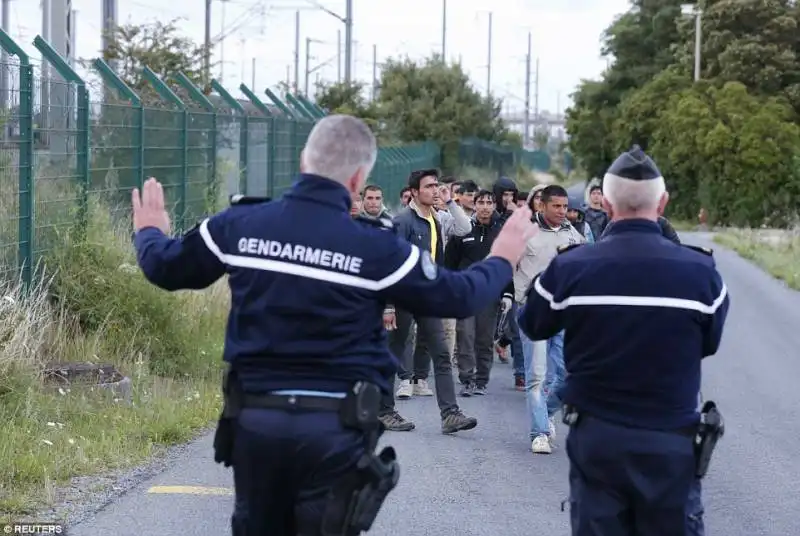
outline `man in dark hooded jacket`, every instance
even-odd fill
[[[492,189],[495,199],[496,209],[503,223],[510,216],[517,207],[518,189],[514,181],[507,177],[500,177],[494,184]]]

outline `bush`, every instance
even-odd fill
[[[59,232],[59,245],[46,255],[42,282],[25,293],[17,283],[0,284],[0,417],[6,428],[0,447],[0,519],[35,513],[39,506],[59,499],[59,485],[76,476],[108,471],[137,463],[156,452],[160,446],[189,440],[198,430],[208,425],[220,409],[219,378],[228,295],[224,280],[203,292],[166,293],[150,285],[136,268],[126,224],[112,225],[109,208],[100,201],[91,203],[86,241],[80,241],[68,230]],[[88,387],[48,387],[43,383],[42,372],[47,363],[112,363],[134,383],[130,404],[102,390]]]

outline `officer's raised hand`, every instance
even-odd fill
[[[515,268],[525,252],[527,241],[538,233],[538,227],[531,222],[532,212],[526,205],[522,207],[515,209],[513,213],[504,224],[502,229],[495,240],[490,251],[490,256],[500,257],[506,259]]]
[[[169,216],[165,208],[164,194],[162,185],[154,178],[151,177],[144,183],[141,195],[138,189],[134,188],[132,192],[133,220],[133,226],[135,231],[150,227],[156,228],[168,235],[171,227]]]

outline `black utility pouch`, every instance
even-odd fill
[[[224,373],[222,385],[224,403],[215,434],[213,443],[215,463],[223,463],[226,468],[233,464],[233,454],[235,442],[237,421],[241,411],[242,395],[237,376],[235,372],[228,369]]]
[[[381,397],[381,392],[379,386],[366,382],[356,382],[348,392],[342,403],[340,410],[340,419],[344,427],[364,431],[370,431],[376,429],[379,424],[378,415],[380,407]]]

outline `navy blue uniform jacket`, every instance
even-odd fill
[[[228,273],[231,301],[223,358],[238,371],[246,392],[263,392],[278,389],[302,389],[346,391],[356,380],[372,381],[389,392],[397,363],[389,351],[381,314],[387,301],[420,316],[466,318],[496,301],[512,277],[512,266],[502,258],[491,258],[459,273],[438,268],[426,253],[398,238],[379,223],[350,218],[350,193],[339,183],[317,176],[303,174],[290,190],[278,200],[257,204],[235,205],[208,219],[182,237],[170,238],[154,227],[138,231],[134,239],[139,266],[149,281],[165,290],[204,289]]]
[[[610,224],[600,242],[576,247],[557,256],[548,267],[532,284],[526,306],[520,313],[520,328],[533,340],[544,340],[565,329],[564,353],[567,376],[561,395],[563,401],[599,418],[635,427],[670,430],[696,424],[702,358],[717,353],[730,303],[727,289],[710,255],[674,243],[663,237],[658,223],[645,220],[625,220]]]

